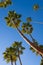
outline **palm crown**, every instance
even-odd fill
[[[31,24],[29,22],[27,23],[23,23],[22,28],[22,32],[28,34],[32,33],[33,29]]]
[[[8,17],[5,17],[6,21],[7,21],[7,25],[15,28],[19,26],[21,21],[20,19],[21,15],[16,13],[15,11],[9,11],[8,13]],[[14,26],[14,24],[15,24],[15,25]]]
[[[6,49],[4,53],[3,52],[4,58],[7,62],[11,62],[11,65],[13,65],[13,62],[16,62],[19,57],[20,65],[22,65],[22,64],[21,60],[20,55],[23,54],[23,50],[26,48],[22,46],[22,42],[17,42],[15,41],[12,45],[11,47],[7,48]],[[16,65],[16,63],[14,64]]]
[[[8,48],[6,48],[6,51],[2,54],[4,55],[4,59],[8,62],[10,62],[11,61],[11,57],[12,57],[12,62],[16,61],[17,59],[15,55],[14,51],[12,47]]]
[[[12,4],[11,0],[1,0],[0,5],[0,7],[6,7],[11,4]]]
[[[16,49],[16,53],[18,57],[18,53],[19,55],[22,54],[23,54],[23,50],[26,49],[22,46],[22,42],[14,42],[12,45],[13,48]]]

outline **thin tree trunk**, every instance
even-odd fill
[[[11,65],[13,65],[12,56],[10,56],[11,58]]]
[[[20,61],[20,65],[22,65],[21,58],[20,60],[20,55],[18,55],[19,61]]]
[[[13,65],[13,62],[11,60],[11,65]]]
[[[41,50],[38,46],[34,46],[36,45],[34,44],[25,36],[24,35],[18,28],[17,29],[19,33],[28,44],[30,44],[31,47],[37,52],[41,55],[43,56],[43,50]]]
[[[22,65],[21,59],[19,53],[19,48],[17,48],[18,52],[18,56],[20,63],[20,65]]]
[[[15,60],[15,65],[16,65],[16,61]]]

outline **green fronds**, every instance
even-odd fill
[[[9,11],[8,13],[8,17],[5,17],[6,22],[8,26],[16,28],[20,26],[20,24],[21,20],[19,19],[21,16],[22,15],[18,14],[14,11]]]
[[[0,7],[4,7],[4,2],[0,2]]]
[[[31,22],[32,21],[31,17],[28,17],[26,18],[27,22]]]
[[[18,47],[16,46],[21,47],[22,43],[23,42],[16,42],[16,41],[11,45],[14,47]]]
[[[13,18],[16,13],[13,12],[15,11],[9,11],[8,13],[8,17],[12,18],[12,16]]]
[[[8,5],[13,3],[10,1],[12,0],[6,0],[6,4],[8,4]]]
[[[8,63],[11,61],[10,58],[7,58],[6,61]]]
[[[12,58],[12,62],[14,62],[18,59],[17,58],[15,54],[14,50],[11,46],[10,48],[6,48],[5,52],[3,54],[4,58],[8,64],[8,62],[11,62],[11,56]]]
[[[10,18],[9,17],[5,17],[6,23],[9,24],[10,22]]]
[[[29,23],[23,23],[22,26],[22,32],[28,34],[32,33],[33,29],[32,25],[28,22]]]
[[[26,33],[25,29],[22,29],[22,33]]]
[[[22,46],[22,42],[17,42],[15,41],[12,45],[12,46],[15,50],[17,57],[19,53],[19,55],[22,54],[23,54],[23,50],[25,50],[25,47]]]
[[[21,14],[18,14],[14,11],[9,11],[8,14],[9,17],[17,18],[21,18]]]
[[[5,17],[6,22],[7,21],[10,21],[10,17]]]
[[[30,26],[30,24],[28,23],[23,23],[22,25],[22,29],[23,28]]]
[[[18,57],[18,55],[19,55],[23,54],[23,50],[26,49],[22,46],[22,42],[17,42],[15,41],[12,45],[11,47],[7,48],[6,49],[4,53],[3,54],[4,58],[6,61],[8,63],[12,61],[13,62],[17,61]]]
[[[12,56],[13,62],[17,60],[16,54],[15,56]]]
[[[13,48],[11,46],[10,48],[6,48],[6,53],[7,51],[9,55],[14,55],[15,54]]]
[[[17,18],[21,18],[21,14],[19,14],[18,13]]]
[[[8,0],[0,2],[0,7],[5,7],[5,9],[8,5],[12,4],[11,0]]]

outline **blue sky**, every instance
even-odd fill
[[[40,65],[41,56],[40,58],[40,56],[36,56],[33,52],[32,54],[32,51],[29,50],[29,46],[21,37],[18,33],[16,29],[8,27],[6,24],[6,20],[5,22],[4,17],[8,15],[8,11],[11,10],[15,10],[16,12],[21,14],[23,16],[21,17],[22,21],[26,22],[24,21],[26,21],[26,17],[30,16],[31,18],[32,16],[32,22],[34,21],[35,22],[43,22],[43,0],[12,0],[13,4],[10,6],[6,8],[0,8],[0,64],[3,65],[9,65],[10,63],[7,64],[4,59],[3,56],[2,52],[3,53],[5,51],[6,47],[7,47],[11,46],[14,41],[22,41],[23,42],[23,46],[26,47],[26,48],[23,55],[21,55],[22,64],[25,65]],[[35,39],[40,43],[38,44],[43,44],[43,24],[38,24],[32,23],[32,24],[34,29],[32,34]],[[36,11],[34,11],[32,7],[35,3],[39,4],[40,8]],[[19,62],[20,61],[17,61],[17,65],[20,65]],[[30,38],[30,37],[29,36],[29,38]]]

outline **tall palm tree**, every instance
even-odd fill
[[[12,47],[8,48],[6,48],[6,50],[3,54],[4,56],[4,60],[5,58],[6,62],[11,62],[11,65],[13,65],[13,62],[15,62],[15,65],[16,65],[17,56],[16,58],[14,51]]]
[[[23,54],[23,50],[26,49],[22,46],[22,42],[17,42],[15,41],[12,45],[13,48],[16,49],[14,52],[16,51],[16,55],[19,59],[20,63],[20,65],[22,65],[22,64],[21,60],[20,55]]]
[[[39,4],[34,4],[33,7],[34,10],[38,10],[39,8]]]
[[[14,11],[9,11],[8,16],[9,17],[5,17],[6,21],[7,21],[7,25],[11,26],[15,28],[16,28],[19,33],[28,44],[30,44],[30,45],[35,51],[39,53],[40,56],[40,53],[43,57],[43,50],[38,47],[40,46],[35,46],[37,45],[33,44],[33,42],[32,42],[22,33],[18,27],[19,27],[21,20],[20,19],[21,15],[18,14]],[[30,25],[30,29],[31,31],[30,32],[26,32],[28,33],[32,32],[33,27],[32,29]]]

